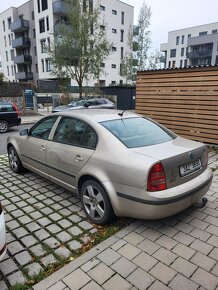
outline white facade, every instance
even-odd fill
[[[190,65],[212,65],[217,64],[216,59],[217,51],[218,29],[218,22],[214,23],[188,28],[172,31],[168,33],[168,42],[160,45],[160,50],[165,53],[165,68],[182,67],[186,67]]]
[[[51,80],[56,78],[51,75],[49,57],[45,48],[52,44],[53,38],[54,26],[60,15],[54,12],[54,3],[62,4],[61,0],[31,0],[17,8],[12,7],[8,9],[0,14],[0,51],[2,58],[2,69],[7,80],[12,81],[33,81],[36,85],[38,80]],[[105,28],[108,40],[113,43],[113,50],[110,56],[106,59],[104,64],[106,74],[102,75],[100,80],[102,84],[108,85],[110,84],[121,83],[125,80],[119,74],[120,70],[121,58],[125,53],[128,48],[127,42],[129,29],[133,24],[134,7],[118,0],[93,0],[95,6],[100,4],[100,10],[102,22],[106,23]],[[98,80],[90,80],[82,85],[93,86]],[[76,81],[72,81],[72,85],[77,85]],[[16,42],[11,41],[16,39]],[[19,41],[22,42],[21,46]]]

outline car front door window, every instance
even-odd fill
[[[40,122],[35,125],[31,130],[29,135],[33,137],[41,139],[48,140],[50,133],[57,119],[57,117],[51,117],[44,119]]]

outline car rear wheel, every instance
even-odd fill
[[[97,182],[94,180],[90,179],[86,181],[85,181],[81,188],[81,201],[85,212],[87,216],[93,223],[101,225],[106,224],[111,222],[115,219],[115,215],[109,199],[103,187]]]
[[[14,173],[19,173],[23,172],[24,168],[14,147],[12,146],[10,146],[8,150],[8,155],[10,167]]]
[[[9,127],[9,126],[8,122],[4,121],[5,120],[0,120],[0,133],[4,133],[8,131]]]

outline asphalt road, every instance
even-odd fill
[[[15,127],[11,127],[7,133],[4,133],[0,134],[0,155],[5,154],[7,153],[6,146],[7,141],[7,137],[10,136],[19,134],[19,131],[25,128],[29,128],[33,125],[27,124],[29,125],[22,125]]]

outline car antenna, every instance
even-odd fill
[[[123,112],[118,113],[119,116],[123,117],[123,115],[126,110],[121,111]]]

